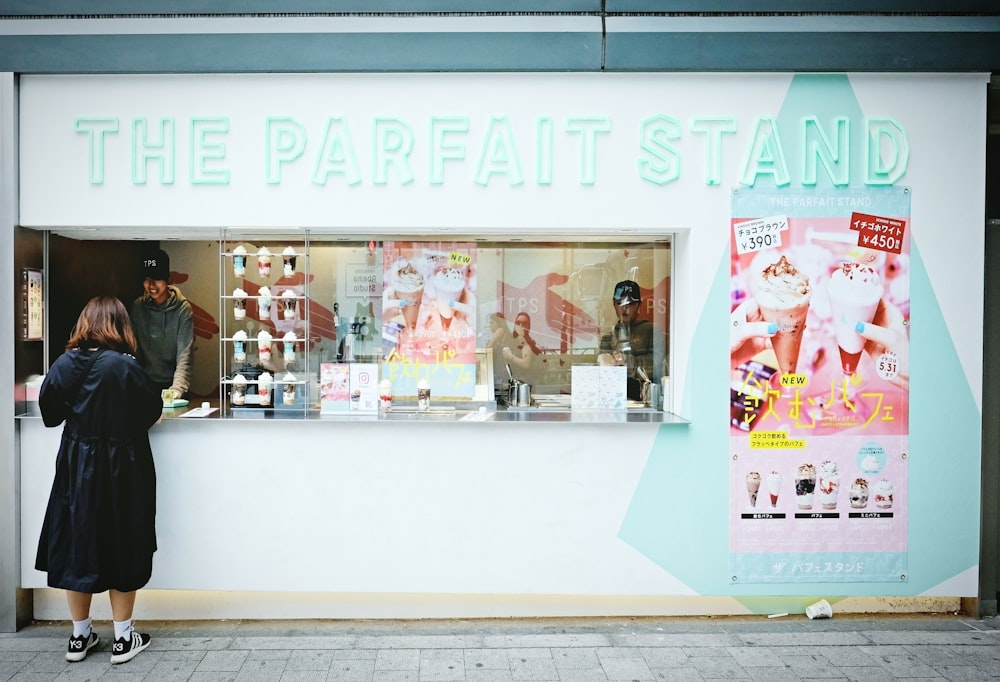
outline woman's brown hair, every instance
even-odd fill
[[[136,355],[137,345],[128,312],[119,299],[107,296],[99,296],[91,299],[82,310],[65,349],[78,348],[104,348]]]

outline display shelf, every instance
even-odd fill
[[[305,231],[280,236],[249,234],[235,230],[224,230],[219,238],[220,374],[219,402],[221,415],[237,416],[253,412],[279,412],[284,416],[304,416],[311,408],[310,348],[309,291],[309,237]],[[261,376],[269,375],[269,401],[261,405],[258,395]],[[271,293],[266,311],[262,316],[258,293],[265,286]],[[233,401],[234,386],[246,386],[243,401]],[[267,250],[268,262],[266,267],[259,267],[258,251],[263,248]],[[284,302],[294,301],[295,315],[286,318]],[[237,317],[234,303],[243,299],[246,304],[242,317]],[[262,347],[258,334],[263,331],[270,334],[269,345]],[[286,341],[283,335],[292,331],[297,338]],[[237,357],[235,344],[242,342],[242,352]],[[234,338],[237,331],[246,332],[246,338]],[[246,380],[245,384],[234,380],[241,373]],[[238,246],[245,248],[246,253],[233,252]],[[285,354],[286,343],[294,352]],[[238,290],[245,292],[245,296],[233,295]],[[242,265],[234,260],[238,257],[244,258]],[[286,262],[285,256],[294,258],[294,262]],[[284,253],[289,248],[295,253]]]

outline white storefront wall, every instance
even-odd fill
[[[692,420],[690,425],[302,423],[174,420],[152,429],[159,481],[158,549],[151,588],[161,588],[145,617],[286,615],[506,615],[517,613],[743,612],[739,597],[802,594],[803,586],[731,586],[724,567],[706,566],[704,581],[679,577],[617,535],[650,457],[678,458],[687,483],[663,492],[692,502],[705,518],[678,526],[674,541],[680,553],[706,542],[725,553],[725,480],[727,426],[727,301],[718,287],[727,265],[731,188],[774,183],[774,140],[787,151],[788,188],[805,186],[801,149],[806,117],[827,127],[841,105],[850,120],[850,186],[889,180],[912,188],[912,237],[934,296],[922,305],[914,294],[913,319],[946,326],[954,348],[923,348],[914,336],[911,401],[911,536],[936,531],[919,523],[942,500],[933,469],[944,465],[941,453],[921,450],[943,395],[922,381],[920,363],[943,352],[957,357],[956,384],[972,397],[971,425],[981,423],[985,74],[811,76],[816,109],[785,111],[794,74],[347,74],[178,76],[25,76],[20,81],[20,225],[63,232],[97,228],[105,238],[217,236],[219,228],[235,226],[297,227],[326,235],[497,235],[536,238],[674,235],[672,356],[673,410]],[[25,418],[21,422],[21,580],[23,587],[44,588],[45,576],[31,567],[59,431]],[[808,586],[809,593],[959,597],[977,594],[977,562],[959,557],[904,585]],[[978,495],[979,449],[957,455],[956,495]],[[39,590],[36,617],[62,617],[60,599]],[[979,519],[962,508],[944,523],[978,528]],[[693,349],[719,346],[718,364],[705,363]],[[910,565],[919,574],[924,544],[911,542]],[[288,592],[327,596],[307,602],[273,597]],[[258,595],[233,601],[219,595],[232,591]],[[880,155],[866,155],[868,138],[882,146]],[[820,167],[818,185],[831,182]]]

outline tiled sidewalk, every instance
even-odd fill
[[[717,618],[634,618],[394,621],[245,621],[139,622],[140,629],[153,635],[151,647],[127,664],[110,666],[110,623],[96,624],[103,641],[82,663],[64,661],[67,623],[37,623],[14,634],[0,634],[0,680],[32,681],[61,680],[173,681],[275,680],[301,682],[344,680],[369,682],[526,681],[683,680],[738,679],[765,680],[1000,680],[1000,618],[976,620],[958,616],[836,616],[830,620],[810,620],[800,615],[771,620],[761,617]]]

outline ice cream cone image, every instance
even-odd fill
[[[390,279],[391,285],[400,301],[402,314],[407,328],[415,329],[424,288],[424,277],[410,262],[404,259],[395,261]]]
[[[832,273],[827,290],[833,317],[835,333],[842,362],[842,371],[848,375],[853,374],[857,369],[865,341],[856,330],[857,323],[871,323],[883,292],[883,285],[877,272],[869,266],[851,262],[845,262]]]
[[[795,374],[812,293],[808,277],[799,271],[782,255],[778,261],[766,267],[752,283],[753,294],[765,322],[777,324],[778,330],[771,338],[771,342],[781,374]]]

